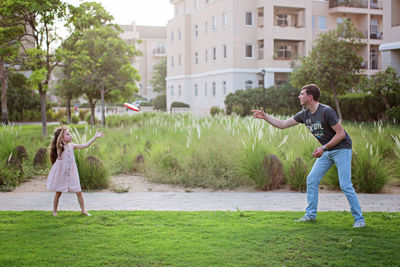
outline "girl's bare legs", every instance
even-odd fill
[[[59,199],[62,193],[63,192],[56,192],[54,197],[53,206],[53,216],[57,216],[57,211],[58,207]]]
[[[82,192],[76,192],[76,193],[78,200],[79,203],[81,208],[81,212],[82,214],[87,216],[91,216],[91,214],[87,212],[86,211],[84,206],[84,202],[82,194]]]

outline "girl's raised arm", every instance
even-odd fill
[[[86,144],[74,144],[74,149],[83,149],[89,147],[96,139],[104,136],[105,135],[101,132],[96,132],[93,138],[89,140]]]

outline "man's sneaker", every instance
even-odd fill
[[[302,221],[307,222],[311,222],[315,221],[315,218],[310,218],[306,215],[305,215],[299,219],[295,220],[297,222],[304,222]]]
[[[356,222],[353,224],[353,228],[359,228],[367,226],[366,225],[365,221],[358,221],[360,222]]]

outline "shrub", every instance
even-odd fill
[[[72,115],[71,118],[72,123],[74,124],[78,124],[79,122],[79,117],[76,115]]]
[[[392,120],[398,123],[400,123],[400,105],[399,105],[397,106],[396,106],[386,110],[386,115],[389,120]]]
[[[301,158],[296,158],[294,162],[292,163],[288,176],[288,184],[289,182],[291,188],[298,191],[305,191],[307,187],[307,183],[308,169],[305,163],[304,162]]]
[[[172,108],[189,108],[190,106],[191,105],[181,102],[172,102],[171,107]]]
[[[29,157],[25,147],[21,145],[18,146],[17,145],[15,149],[17,158],[22,162],[22,161],[30,159],[29,158]]]
[[[90,111],[89,109],[82,109],[82,107],[79,111],[79,118],[81,121],[85,121],[85,118]]]
[[[371,193],[375,193],[380,192],[386,183],[388,176],[388,170],[386,165],[378,154],[374,152],[372,146],[367,144],[366,149],[361,149],[357,152],[354,153],[353,161],[354,161],[352,173],[354,186],[362,192]]]
[[[15,169],[0,163],[0,191],[11,191],[17,186],[19,181],[18,182],[19,171]]]
[[[220,109],[220,108],[216,106],[212,106],[210,109],[210,115],[213,116],[217,115],[221,113],[223,114],[224,113],[223,109]]]
[[[39,149],[35,155],[33,163],[34,167],[39,168],[46,168],[49,161],[48,156],[47,149],[45,148],[39,148]]]
[[[109,176],[107,171],[102,161],[98,159],[94,156],[89,156],[85,158],[84,159],[84,153],[77,157],[77,164],[82,190],[100,190],[109,187]]]
[[[177,159],[173,156],[167,153],[168,154],[163,155],[158,161],[158,165],[164,173],[166,173],[175,174],[181,170],[181,167]]]
[[[155,110],[167,111],[166,110],[166,95],[164,94],[162,95],[160,95],[155,98],[151,100],[151,104],[152,103]]]
[[[271,154],[271,155],[266,156],[263,161],[264,170],[266,173],[266,177],[267,179],[265,180],[263,190],[268,190],[277,189],[283,182],[285,178],[283,169],[283,165],[281,161],[279,160],[277,156]]]

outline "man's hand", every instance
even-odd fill
[[[264,109],[259,109],[261,110],[252,110],[253,114],[254,114],[254,118],[261,119],[265,119],[266,115],[264,111],[262,110]]]
[[[320,158],[323,154],[324,152],[323,147],[319,147],[313,152],[313,156],[317,158]]]

